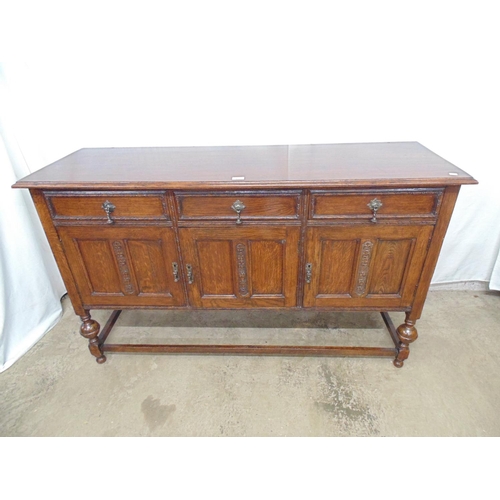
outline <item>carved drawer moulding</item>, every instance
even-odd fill
[[[125,222],[170,221],[170,212],[167,204],[166,191],[45,191],[44,193],[51,216],[55,223],[74,222],[91,223],[107,223],[107,214],[103,206],[106,202],[113,205],[112,218],[117,222]],[[125,209],[125,214],[119,213]]]
[[[394,189],[322,190],[312,190],[309,212],[309,219],[357,219],[361,218],[369,219],[373,216],[368,205],[376,200],[381,205],[377,212],[378,221],[396,219],[424,219],[425,224],[436,220],[445,188],[415,188],[413,189]]]

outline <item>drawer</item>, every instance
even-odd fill
[[[442,188],[430,189],[387,189],[365,190],[344,190],[312,191],[309,215],[309,219],[367,219],[371,220],[374,216],[374,208],[376,221],[391,218],[407,218],[436,219],[443,192]]]
[[[241,191],[232,191],[228,192],[179,192],[175,193],[180,220],[238,220],[237,209],[240,209],[241,220],[277,219],[298,219],[300,213],[301,191],[269,191],[263,192]]]
[[[141,192],[129,191],[125,192],[109,191],[77,191],[71,192],[53,191],[44,193],[53,219],[68,221],[91,221],[109,224],[109,220],[119,222],[129,220],[133,221],[162,220],[170,220],[164,191],[153,191]],[[105,207],[109,207],[109,219]]]

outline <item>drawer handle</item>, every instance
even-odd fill
[[[179,280],[179,275],[178,266],[177,262],[173,262],[172,265],[173,270],[174,282],[178,282]]]
[[[379,199],[375,198],[376,199],[371,200],[367,205],[372,211],[373,216],[371,220],[371,222],[376,223],[377,221],[376,217],[377,213],[377,212],[383,205],[383,204]]]
[[[246,207],[240,200],[236,200],[232,205],[232,209],[237,213],[237,217],[236,224],[240,225],[242,222],[241,217],[241,213]]]
[[[113,224],[114,222],[115,221],[111,218],[111,214],[115,209],[116,207],[110,202],[106,200],[103,204],[102,207],[106,213],[107,217],[107,223],[109,224]]]
[[[187,275],[188,281],[189,284],[193,284],[193,272],[192,265],[188,264],[186,264]]]
[[[306,266],[306,283],[309,284],[311,283],[312,277],[312,263],[307,263]]]

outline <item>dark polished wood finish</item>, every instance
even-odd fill
[[[172,263],[179,262],[174,229],[167,227],[155,227],[147,226],[119,227],[114,227],[63,226],[58,228],[59,237],[65,251],[72,274],[82,300],[86,306],[96,308],[100,305],[114,306],[119,302],[123,307],[144,306],[182,306],[186,303],[182,282],[175,280]]]
[[[106,362],[105,352],[130,352],[358,356],[392,356],[396,367],[401,367],[409,354],[409,344],[417,339],[416,321],[420,318],[430,282],[461,185],[478,183],[472,177],[416,142],[325,145],[173,148],[130,148],[82,149],[15,183],[15,188],[29,188],[75,311],[82,319],[81,334],[89,340],[89,350],[99,363]],[[186,345],[106,344],[106,339],[123,308],[196,309],[275,308],[356,311],[380,311],[394,344],[394,348],[336,346]],[[91,318],[90,309],[115,309],[104,328]],[[405,311],[406,321],[396,329],[387,311]]]
[[[104,344],[108,336],[119,317],[122,311],[120,310],[116,310],[114,311],[113,311],[109,318],[104,327],[101,331],[98,336],[98,341],[101,346]]]
[[[299,217],[302,191],[286,191],[274,192],[268,191],[264,194],[257,194],[250,191],[210,192],[175,192],[178,206],[179,220],[237,220],[237,215],[232,207],[233,203],[239,200],[245,207],[242,211],[241,220],[291,219],[296,221]]]
[[[416,287],[417,287],[433,227],[425,225],[391,225],[374,224],[353,226],[319,226],[308,228],[306,235],[306,262],[311,263],[310,282],[304,289],[304,307],[376,307],[382,309],[389,307],[402,309],[411,307]]]
[[[129,220],[142,222],[151,221],[163,221],[168,220],[168,210],[166,204],[165,192],[146,192],[74,191],[54,191],[45,193],[49,209],[55,221],[78,221],[108,223],[108,219],[102,208],[103,203],[108,201],[114,205],[114,209],[110,216],[116,222],[121,222]]]
[[[434,188],[436,189],[392,189],[378,190],[374,189],[368,190],[346,190],[312,191],[310,218],[315,219],[357,219],[369,222],[373,216],[368,206],[371,200],[375,198],[384,198],[384,203],[377,211],[377,217],[380,221],[385,218],[406,218],[430,220],[435,220],[444,189]]]
[[[35,188],[84,188],[90,186],[94,189],[119,188],[178,189],[200,188],[204,190],[212,187],[233,189],[247,187],[286,187],[365,186],[372,187],[376,185],[420,186],[475,184],[474,179],[463,171],[416,142],[267,146],[141,148],[109,148],[81,149],[17,182],[16,187]],[[235,177],[244,177],[244,180],[231,180]]]
[[[397,354],[397,348],[373,347],[345,346],[295,346],[281,345],[277,346],[263,345],[206,345],[188,344],[184,345],[144,344],[105,344],[102,349],[106,352],[137,352],[148,353],[207,354],[205,353],[216,354],[268,355],[331,356],[369,356],[380,357],[384,356],[393,357]]]
[[[300,227],[268,226],[181,228],[179,232],[185,267],[190,265],[192,270],[192,279],[188,281],[188,290],[189,302],[193,307],[207,308],[294,307],[298,304],[296,293],[299,277],[298,257],[299,253]]]

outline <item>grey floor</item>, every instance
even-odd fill
[[[395,368],[390,358],[265,357],[241,356],[109,354],[106,364],[98,365],[87,351],[86,340],[78,334],[79,322],[68,299],[63,300],[64,314],[59,323],[22,358],[0,376],[0,436],[500,436],[500,355],[497,339],[500,332],[500,293],[479,291],[430,291],[421,321],[417,323],[420,338],[412,345],[410,357],[402,369]],[[382,345],[391,346],[391,341],[378,313],[355,314],[236,311],[199,312],[125,311],[108,340],[161,342],[280,343],[323,343]],[[96,310],[93,317],[104,324],[109,312]],[[398,313],[392,315],[396,326],[404,316]]]

